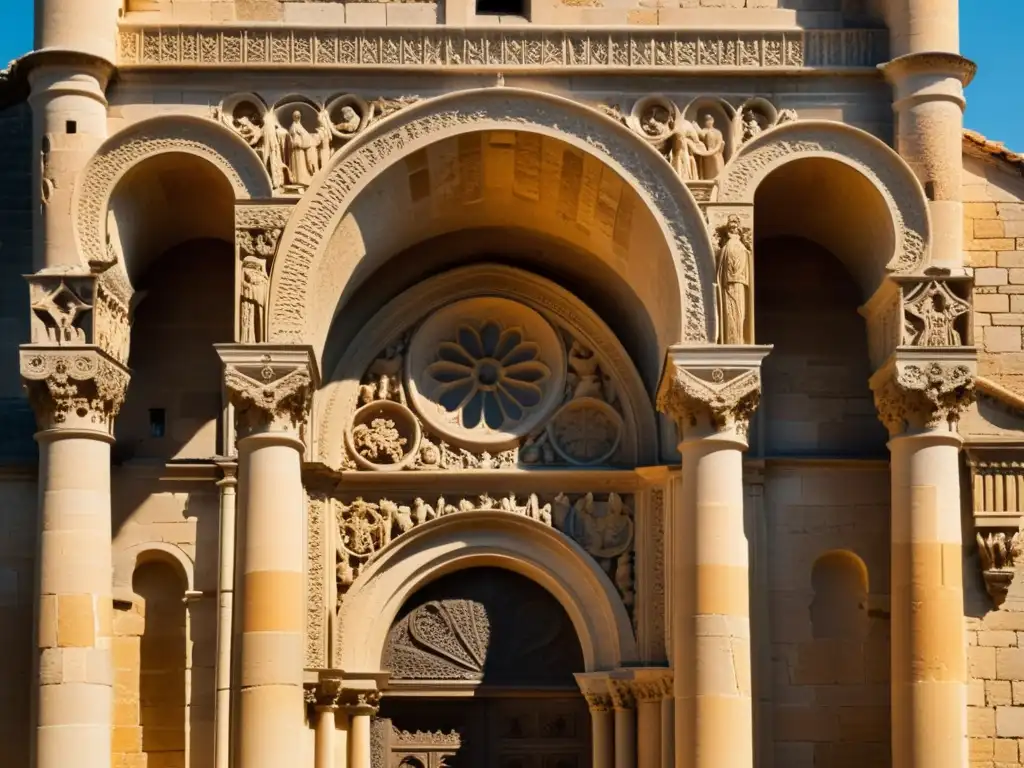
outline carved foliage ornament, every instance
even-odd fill
[[[294,368],[283,373],[280,367],[272,365],[269,355],[264,360],[263,366],[256,371],[243,372],[236,367],[228,366],[225,371],[225,384],[230,401],[236,407],[236,418],[241,432],[282,431],[296,431],[304,425],[311,406],[313,385],[309,371],[305,368]]]
[[[112,432],[114,419],[123,403],[129,380],[129,372],[96,347],[54,349],[36,348],[27,344],[21,348],[21,375],[40,428],[75,427],[102,431],[108,433]]]
[[[734,431],[739,435],[746,435],[750,420],[759,403],[761,387],[760,370],[726,370],[717,368],[705,371],[700,369],[688,370],[677,366],[663,381],[658,395],[657,406],[660,411],[676,419],[684,432],[689,429],[707,427],[719,432]]]
[[[998,607],[1004,601],[1010,586],[1021,564],[1021,558],[1024,553],[1024,532],[1019,531],[1009,534],[1003,532],[991,533],[984,537],[980,532],[976,534],[976,539],[983,576],[988,592]]]
[[[975,398],[974,366],[955,362],[933,361],[916,363],[896,363],[894,369],[880,378],[876,376],[872,382],[879,418],[892,434],[899,434],[907,428],[931,428],[946,424],[954,424]]]

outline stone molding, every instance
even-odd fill
[[[130,376],[127,369],[98,346],[88,344],[59,346],[53,345],[31,344],[20,346],[20,366],[21,376],[40,429],[80,429],[97,432],[111,437],[115,419],[124,401]]]
[[[319,385],[319,376],[315,360],[309,347],[277,345],[214,345],[225,367],[224,382],[228,400],[235,410],[235,418],[239,437],[262,433],[277,433],[300,434],[304,431],[312,406],[313,393]]]
[[[387,69],[400,66],[404,70],[438,70],[558,72],[574,71],[629,72],[715,70],[790,71],[801,68],[871,71],[888,59],[888,32],[870,29],[765,31],[638,29],[522,27],[462,28],[429,25],[421,28],[332,28],[265,26],[162,26],[121,24],[118,45],[118,68],[206,68],[267,67]]]
[[[884,366],[871,377],[869,383],[874,395],[879,418],[893,437],[909,429],[918,430],[938,428],[945,425],[954,430],[961,414],[973,403],[975,396],[975,376],[977,369],[977,350],[971,347],[921,348],[899,347]]]
[[[693,347],[674,346],[669,349],[666,367],[657,393],[657,409],[675,420],[683,438],[730,434],[745,441],[751,418],[759,403],[761,391],[760,363],[772,348],[767,346],[715,346]]]
[[[972,511],[976,528],[996,529],[1017,528],[1024,514],[1024,447],[1019,444],[984,444],[972,443],[964,446],[971,475]],[[980,381],[977,385],[978,391],[983,391]]]

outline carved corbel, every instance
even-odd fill
[[[979,532],[975,535],[986,589],[997,607],[1002,604],[1015,577],[1019,573],[1024,549],[1024,532],[1020,530],[1011,534],[991,532],[985,535]]]
[[[937,271],[921,275],[891,275],[859,310],[868,327],[869,357],[876,368],[883,366],[891,355],[900,347],[959,347],[970,345],[972,341],[971,305],[969,300],[971,283],[970,278]]]
[[[39,429],[83,429],[112,435],[114,421],[123,403],[129,380],[128,370],[96,345],[53,345],[31,344],[20,347],[20,367],[23,384],[36,416]]]
[[[885,365],[872,376],[869,383],[874,395],[879,418],[893,436],[907,429],[929,429],[945,425],[953,429],[962,414],[974,400],[977,363],[976,349],[963,347],[925,348],[899,347]]]
[[[295,205],[257,203],[259,204],[239,204],[235,210],[235,228],[238,263],[236,280],[237,310],[238,325],[236,336],[242,344],[264,343],[268,337],[266,309],[269,296],[269,284],[274,260],[283,232]]]
[[[743,347],[704,346],[670,348],[667,363],[657,395],[657,409],[675,420],[683,438],[728,434],[745,443],[750,420],[759,403],[761,388],[760,365],[772,347]]]
[[[239,437],[266,432],[288,432],[302,437],[312,405],[313,393],[319,385],[319,375],[312,348],[274,345],[215,345],[225,367],[224,382],[228,401],[234,409],[236,427]]]

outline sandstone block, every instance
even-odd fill
[[[1019,738],[1024,737],[1024,708],[1008,706],[1010,707],[1000,707],[996,709],[996,732],[998,736],[1006,738]]]
[[[986,704],[989,706],[1012,706],[1012,691],[1010,681],[990,680],[985,682],[986,696]]]
[[[994,238],[1002,238],[1006,236],[1016,236],[1016,234],[1007,232],[1003,221],[998,219],[974,219],[973,224],[973,235],[975,239]]]
[[[1010,311],[1010,297],[1003,294],[983,294],[974,297],[974,306],[976,312],[1006,313]]]
[[[1020,328],[1013,326],[992,326],[984,328],[983,345],[988,352],[1016,352],[1021,350],[1021,333]]]
[[[966,203],[964,206],[964,217],[971,219],[992,219],[1001,218],[995,203]]]
[[[976,707],[969,707],[967,712],[968,718],[968,735],[972,737],[994,737],[996,734],[996,709],[987,707],[982,708]]]
[[[1009,251],[1000,251],[996,253],[996,262],[999,267],[1009,268],[1012,267],[1024,267],[1024,252],[1018,249]]]
[[[975,270],[975,284],[979,286],[1004,285],[1008,283],[1008,273],[1006,269],[998,268],[989,268],[979,268]],[[1010,250],[1008,249],[994,249],[997,250]]]
[[[983,631],[978,633],[978,644],[982,646],[1001,647],[1017,647],[1017,633],[1007,630],[993,630],[991,631]]]
[[[994,743],[994,759],[999,762],[1006,762],[1015,763],[1018,758],[1018,743],[1016,739],[997,738]]]
[[[1014,238],[989,238],[979,239],[975,238],[967,241],[965,244],[965,250],[970,251],[994,251],[1013,250],[1015,242]]]
[[[1024,649],[1012,648],[998,648],[996,651],[996,677],[1001,680],[1024,680]]]
[[[1008,271],[1008,277],[1010,284],[1016,284],[1018,285],[1024,283],[1024,268],[1010,268]]]
[[[990,267],[1003,266],[998,261],[996,252],[992,251],[971,251],[966,253],[968,264],[973,267]]]
[[[89,647],[95,645],[96,635],[96,621],[93,595],[57,595],[57,633],[58,645],[64,647]]]
[[[971,679],[968,683],[968,706],[974,706],[981,707],[985,706],[985,681],[980,679]]]
[[[977,679],[996,679],[996,649],[988,647],[975,646],[968,648],[968,657],[969,673],[972,678]]]
[[[140,753],[142,750],[142,728],[135,726],[115,726],[112,730],[112,744],[111,748],[113,752],[128,753]]]
[[[997,313],[992,315],[991,319],[993,325],[1000,326],[1015,326],[1019,327],[1024,325],[1024,314],[1006,313]],[[1013,272],[1019,270],[1010,270]]]
[[[990,738],[971,738],[968,740],[969,748],[969,760],[973,761],[988,760],[992,760],[994,755],[994,748],[995,740]]]
[[[1011,683],[1013,700],[1013,705],[1024,705],[1024,681],[1012,681]]]

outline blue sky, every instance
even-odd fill
[[[965,125],[1024,153],[1024,37],[1020,34],[1024,27],[1024,0],[960,0],[961,14],[961,46],[963,54],[979,64],[979,75],[967,91],[968,103]],[[32,38],[32,14],[33,0],[0,0],[0,66],[30,50]]]

